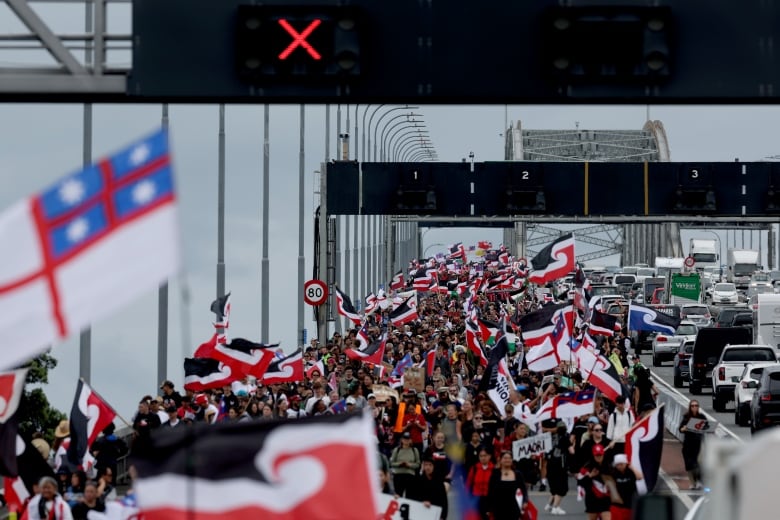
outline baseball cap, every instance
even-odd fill
[[[593,456],[600,456],[604,455],[605,450],[603,445],[599,444],[595,444],[592,449],[592,452]]]
[[[376,399],[376,398],[375,394],[371,393],[369,395],[368,393],[367,399]]]
[[[402,434],[402,438],[405,438],[410,439],[411,437],[411,436],[410,432],[405,432]]]
[[[624,454],[616,454],[614,458],[613,463],[614,465],[623,464],[627,464],[628,462],[627,456]]]
[[[596,424],[600,423],[599,419],[596,417],[595,416],[591,416],[588,420],[589,423],[593,423]]]
[[[208,405],[208,399],[206,395],[204,394],[199,394],[195,396],[194,403],[199,406],[204,406]]]
[[[346,404],[349,405],[355,405],[356,403],[356,401],[354,397],[348,397],[346,400]]]

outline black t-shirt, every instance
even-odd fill
[[[162,395],[163,401],[162,409],[166,409],[169,407],[174,406],[178,409],[181,405],[182,401],[182,396],[176,390],[169,395]]]
[[[623,503],[621,504],[615,504],[621,507],[630,508],[632,507],[633,500],[636,493],[636,475],[629,468],[624,473],[614,472],[613,477],[615,481],[617,492],[621,498]]]
[[[71,508],[71,512],[74,520],[87,520],[87,515],[89,511],[105,512],[105,506],[104,502],[100,498],[96,502],[95,506],[91,507],[84,503],[85,502],[80,502]]]

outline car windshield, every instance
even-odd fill
[[[655,275],[654,269],[650,268],[639,268],[637,271],[637,275],[640,276],[651,277]]]
[[[715,285],[714,290],[720,292],[732,292],[736,291],[735,285],[730,283],[719,283]]]
[[[681,311],[686,315],[705,315],[709,313],[708,307],[704,306],[692,306],[688,307],[684,307]]]
[[[776,357],[773,351],[768,349],[737,348],[739,349],[734,349],[726,350],[723,355],[723,362],[729,362],[756,361],[775,361]]]
[[[681,324],[676,330],[675,335],[696,335],[697,329],[695,325],[687,324]]]

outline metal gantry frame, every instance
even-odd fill
[[[133,0],[5,0],[6,7],[28,31],[0,33],[0,63],[5,63],[0,69],[0,95],[11,97],[17,95],[21,98],[32,95],[57,94],[59,100],[70,94],[76,95],[93,94],[97,102],[102,95],[109,97],[125,96],[126,80],[132,64],[108,61],[109,55],[125,53],[132,60],[132,36],[128,29],[128,33],[108,33],[107,22],[109,6],[123,4],[128,7]],[[69,13],[72,8],[74,17],[84,12],[88,18],[84,33],[57,34],[33,5],[45,3],[66,6]],[[92,59],[81,57],[81,50],[93,50]],[[3,57],[9,55],[13,56],[9,61]],[[41,55],[48,55],[48,59],[42,60]]]
[[[653,162],[670,160],[670,148],[662,122],[648,119],[641,130],[588,130],[579,128],[579,123],[575,123],[575,128],[558,130],[524,130],[520,121],[508,127],[505,137],[505,159],[519,161]],[[602,219],[598,225],[573,230],[579,242],[597,246],[596,250],[578,255],[579,260],[589,260],[620,254],[622,264],[630,265],[639,261],[645,261],[650,251],[662,256],[682,256],[682,246],[680,241],[679,224],[668,220],[664,223],[632,223],[627,221],[610,223]],[[504,232],[504,242],[511,245],[514,251],[521,256],[532,256],[538,252],[539,246],[544,246],[556,237],[573,229],[564,229],[518,221]]]

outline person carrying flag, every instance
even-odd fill
[[[637,481],[641,481],[644,477],[640,471],[629,464],[627,456],[621,453],[614,456],[613,464],[614,469],[607,480],[607,484],[610,489],[612,503],[610,508],[611,520],[630,520],[632,516],[632,510],[633,502],[637,493]]]

